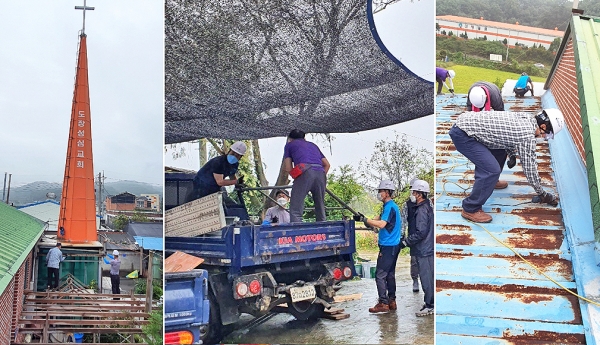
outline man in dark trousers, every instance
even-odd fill
[[[558,198],[551,193],[543,190],[537,168],[536,155],[536,142],[553,138],[565,125],[563,114],[557,109],[546,109],[534,117],[527,113],[517,112],[466,112],[460,115],[449,132],[451,138],[457,150],[474,163],[475,167],[474,173],[475,181],[470,195],[462,201],[463,210],[461,214],[463,218],[476,222],[486,223],[492,221],[492,217],[483,211],[482,207],[491,195],[499,180],[503,163],[498,158],[506,150],[518,152],[524,173],[529,183],[534,189],[538,196],[534,202],[546,203],[553,206],[558,205]]]
[[[515,84],[513,91],[517,97],[524,97],[527,92],[531,92],[531,95],[533,98],[534,94],[534,87],[531,78],[526,74],[528,73],[523,72]]]
[[[379,228],[378,238],[379,252],[376,269],[376,284],[379,298],[377,304],[368,310],[372,313],[386,312],[397,309],[396,296],[396,288],[395,269],[398,256],[400,251],[401,231],[401,217],[399,209],[392,197],[396,188],[390,180],[382,180],[379,185],[377,197],[379,201],[383,202],[383,210],[381,216],[372,219],[368,219],[361,215],[362,220],[367,227]]]
[[[401,210],[402,220],[402,233],[404,237],[407,236],[408,228],[414,225],[414,206],[416,205],[412,198],[415,198],[411,195],[407,201],[404,204]],[[413,254],[417,251],[410,250],[410,255],[411,259],[410,266],[410,274],[413,281],[412,290],[414,292],[419,292],[419,273],[417,260],[415,254]],[[418,180],[415,178],[410,181],[409,187],[412,187],[413,183]]]
[[[65,260],[65,255],[64,257],[61,251],[61,243],[57,242],[54,248],[50,249],[46,257],[46,261],[48,278],[48,289],[54,289],[58,288],[59,284],[60,274],[59,276],[60,268],[60,263]]]
[[[435,227],[433,210],[428,198],[429,191],[429,186],[427,182],[422,180],[415,180],[410,188],[411,192],[411,201],[415,202],[413,219],[409,219],[409,224],[408,235],[402,243],[402,247],[406,246],[410,247],[411,255],[414,253],[418,266],[421,281],[421,285],[424,292],[424,304],[420,311],[416,313],[416,316],[422,316],[433,315],[434,310],[434,225]]]
[[[487,111],[491,110],[500,111],[504,111],[504,105],[500,89],[495,84],[484,81],[478,81],[473,84],[469,90],[467,100],[467,111]]]
[[[114,250],[113,253],[113,258],[110,262],[110,276],[111,280],[112,292],[114,294],[120,294],[120,268],[121,262],[119,258],[119,254],[118,250]]]

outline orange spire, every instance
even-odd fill
[[[74,243],[85,243],[97,241],[94,180],[92,149],[91,121],[89,92],[87,58],[86,35],[80,34],[79,51],[68,142],[65,172],[62,191],[58,229],[58,238],[62,241]]]

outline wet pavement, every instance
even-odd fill
[[[336,308],[342,308],[351,316],[347,319],[341,320],[333,320],[321,319],[313,321],[299,321],[289,314],[276,314],[265,322],[257,326],[247,327],[252,318],[248,315],[244,315],[234,331],[223,339],[222,343],[321,344],[434,344],[434,316],[416,317],[415,312],[419,311],[423,303],[423,292],[412,293],[412,280],[410,276],[410,256],[400,256],[396,267],[397,295],[398,310],[387,313],[375,314],[370,314],[367,309],[377,304],[377,293],[374,279],[364,278],[343,283],[343,287],[338,291],[337,295],[363,294],[362,299],[332,304]],[[360,257],[375,260],[375,255],[361,254]]]

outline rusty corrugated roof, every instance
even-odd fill
[[[467,221],[460,216],[461,202],[472,185],[474,165],[456,151],[447,133],[454,119],[465,110],[466,94],[455,97],[438,96],[436,100],[437,116],[436,199],[436,310],[436,339],[438,344],[482,344],[493,340],[494,344],[525,343],[586,343],[578,299],[556,285],[497,241],[494,237],[511,247],[549,276],[571,290],[576,291],[572,269],[571,256],[565,234],[560,207],[544,206],[530,202],[535,193],[528,183],[519,164],[512,169],[505,168],[500,178],[509,182],[508,188],[495,191],[483,209],[494,217],[492,223],[479,225]],[[547,144],[539,144],[537,162],[544,189],[556,191]],[[506,110],[535,111],[540,108],[539,98],[523,98],[505,97]]]

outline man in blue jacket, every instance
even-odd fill
[[[395,268],[400,249],[401,233],[401,216],[399,208],[392,198],[395,190],[393,182],[389,180],[382,180],[378,187],[378,198],[383,204],[383,210],[381,216],[371,219],[367,219],[362,216],[362,220],[367,227],[372,227],[379,228],[378,238],[379,252],[376,269],[376,284],[379,298],[378,302],[373,308],[369,308],[369,312],[373,313],[386,312],[397,309],[396,298],[396,291]]]
[[[434,215],[432,207],[428,199],[429,187],[428,182],[421,180],[417,180],[410,186],[411,194],[411,201],[417,205],[414,206],[414,221],[409,222],[408,235],[406,239],[402,241],[402,246],[408,246],[411,250],[412,255],[414,251],[418,266],[422,288],[424,292],[424,301],[425,303],[420,311],[416,313],[416,316],[421,316],[432,315],[434,311]]]
[[[524,71],[517,81],[513,90],[513,91],[517,97],[524,97],[525,94],[530,91],[533,98],[534,94],[533,85],[531,78],[527,75]]]

